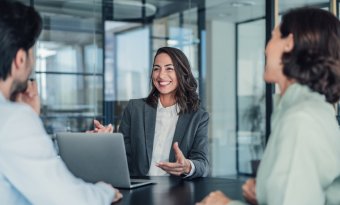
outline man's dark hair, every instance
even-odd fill
[[[42,30],[42,20],[39,14],[35,10],[34,8],[25,5],[19,2],[11,2],[7,0],[1,0],[0,3],[0,79],[5,80],[11,73],[11,65],[19,49],[23,49],[27,52],[35,43]]]
[[[154,58],[154,62],[158,55],[163,53],[167,54],[171,58],[175,71],[178,83],[178,86],[175,92],[175,99],[180,108],[179,114],[198,111],[200,104],[199,96],[196,91],[197,89],[197,83],[191,71],[190,63],[184,53],[180,50],[176,48],[168,47],[163,47],[158,49],[156,54]],[[157,107],[158,102],[159,92],[152,82],[152,72],[151,75],[151,79],[152,89],[146,100],[149,105],[153,107]]]
[[[292,51],[283,55],[282,60],[284,67],[283,72],[288,78],[295,79],[299,84],[307,85],[310,89],[319,93],[325,95],[327,102],[334,103],[338,101],[340,96],[340,23],[338,19],[328,11],[316,8],[305,7],[288,11],[282,18],[282,22],[280,26],[281,37],[283,38],[292,33],[294,41],[294,46]]]

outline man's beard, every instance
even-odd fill
[[[18,81],[13,83],[11,90],[10,99],[10,101],[15,102],[18,94],[23,92],[26,91],[26,90],[28,86],[28,78],[26,81],[22,82],[18,82]]]

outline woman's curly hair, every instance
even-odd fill
[[[327,102],[334,103],[339,101],[340,95],[340,22],[335,16],[325,10],[305,7],[291,10],[283,16],[281,25],[280,26],[281,38],[287,37],[291,33],[293,36],[294,42],[294,46],[292,51],[288,53],[284,53],[282,57],[283,68],[283,72],[289,79],[295,79],[299,84],[307,85],[310,89],[319,93],[325,95]]]
[[[170,47],[163,47],[158,49],[154,59],[160,54],[163,53],[167,54],[171,59],[174,66],[176,75],[178,82],[178,86],[175,92],[175,99],[180,108],[179,114],[187,113],[190,112],[194,112],[198,110],[200,106],[200,102],[199,97],[197,91],[197,83],[191,71],[190,63],[184,53],[180,50],[176,48]],[[150,78],[152,86],[152,89],[147,98],[146,99],[147,104],[153,107],[157,107],[158,102],[159,92],[152,82],[152,72]]]

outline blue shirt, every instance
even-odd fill
[[[86,183],[82,180],[74,177],[68,170],[63,162],[57,155],[50,138],[46,133],[38,116],[29,106],[22,104],[10,102],[4,98],[0,91],[0,205],[27,205],[31,204],[40,205],[52,205],[79,204],[98,205],[111,204],[113,198],[115,194],[114,189],[108,185],[103,183],[92,184]]]

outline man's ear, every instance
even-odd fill
[[[24,68],[25,68],[26,63],[27,59],[27,54],[25,50],[23,49],[19,49],[17,52],[15,57],[12,63],[12,74],[14,74]]]
[[[291,52],[293,50],[294,46],[294,39],[293,34],[290,33],[285,39],[286,40],[284,50],[286,52]]]

